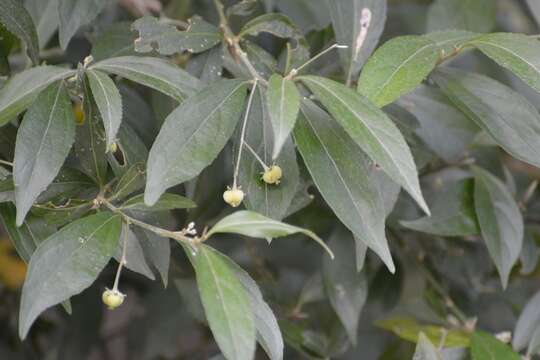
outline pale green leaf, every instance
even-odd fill
[[[294,126],[297,118],[300,105],[300,95],[293,81],[284,78],[278,74],[273,74],[268,81],[267,98],[267,103],[274,136],[274,140],[272,158],[274,160],[278,157]]]
[[[0,21],[5,27],[9,31],[15,35],[26,44],[28,55],[35,66],[39,63],[39,47],[37,31],[31,16],[30,15],[23,5],[22,1],[16,0],[0,0]]]
[[[402,186],[416,201],[425,212],[429,214],[429,210],[424,200],[420,189],[416,167],[410,150],[401,133],[391,120],[379,109],[363,96],[339,83],[324,78],[312,76],[307,76],[301,78],[322,104],[327,108],[330,113],[341,125],[351,137],[366,153],[376,163],[396,182]]]
[[[232,134],[243,109],[247,86],[246,82],[238,80],[220,80],[190,98],[183,103],[167,117],[150,151],[147,168],[147,181],[145,193],[145,202],[149,205],[153,205],[167,188],[182,183],[195,177],[216,158],[225,145]]]
[[[23,288],[19,320],[19,335],[24,340],[32,324],[41,313],[48,308],[65,300],[71,296],[78,294],[91,285],[112,256],[117,246],[121,230],[121,217],[110,213],[102,212],[73,222],[48,238],[38,247],[31,259],[26,280]]]
[[[471,354],[472,360],[520,360],[521,356],[513,351],[509,346],[503,343],[490,334],[481,331],[477,331],[472,334],[471,341]]]
[[[17,207],[17,224],[21,225],[28,211],[41,192],[43,192],[54,179],[60,170],[70,150],[75,138],[75,121],[68,93],[63,84],[59,82],[51,85],[41,93],[25,115],[18,132],[15,150],[14,168],[15,199]]]
[[[262,215],[251,211],[244,210],[237,211],[232,214],[225,217],[216,223],[207,233],[207,237],[217,233],[229,233],[238,234],[251,237],[262,238],[269,240],[276,237],[281,237],[299,233],[303,234],[311,238],[321,245],[328,253],[331,258],[335,258],[332,252],[320,237],[311,231],[306,229],[273,220]]]
[[[65,50],[67,47],[71,39],[76,33],[79,28],[92,22],[106,5],[108,1],[104,0],[59,0],[58,9],[60,23],[59,30],[59,40],[61,48]]]
[[[442,30],[440,31],[436,31],[423,35],[433,41],[439,49],[440,55],[441,57],[448,56],[454,52],[458,49],[460,49],[471,40],[479,36],[478,34],[473,32],[462,30]]]
[[[478,167],[473,167],[473,172],[475,177],[474,198],[476,212],[482,236],[487,246],[489,252],[499,272],[503,288],[506,288],[510,271],[518,258],[523,244],[524,228],[523,217],[516,202],[503,183],[489,172]]]
[[[435,346],[431,342],[424,333],[420,333],[419,336],[418,341],[414,355],[412,360],[443,360],[442,356]]]

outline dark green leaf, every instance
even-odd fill
[[[269,78],[267,93],[267,104],[273,129],[274,139],[272,158],[274,160],[278,157],[294,126],[298,113],[300,105],[300,95],[293,81],[282,77],[278,74],[274,74]]]
[[[72,146],[75,136],[75,121],[68,94],[63,84],[59,82],[51,85],[41,93],[25,115],[18,132],[15,152],[14,167],[15,198],[17,206],[17,224],[21,225],[28,211],[41,192],[53,181],[63,164]]]
[[[324,257],[322,271],[325,289],[333,308],[346,330],[352,344],[356,345],[357,341],[358,325],[360,318],[360,313],[366,301],[368,292],[368,284],[364,272],[358,272],[355,259],[354,242],[349,232],[341,227],[333,233],[328,245],[335,251],[335,260]]]
[[[32,17],[35,25],[39,40],[39,47],[44,48],[58,29],[59,25],[58,4],[58,0],[25,0],[24,4],[29,13]]]
[[[108,1],[104,0],[59,0],[58,8],[60,24],[59,31],[59,40],[61,48],[65,50],[68,45],[70,40],[81,26],[86,25],[92,22],[106,5]]]
[[[153,206],[148,206],[144,204],[144,194],[137,195],[124,202],[121,206],[122,209],[140,211],[163,211],[177,209],[181,209],[192,208],[197,205],[191,200],[182,196],[170,193],[164,193],[159,199]]]
[[[161,92],[179,101],[181,101],[197,92],[201,86],[199,80],[195,78],[185,71],[170,63],[161,59],[149,57],[121,56],[100,61],[90,67],[96,69],[115,74],[149,87]]]
[[[492,0],[436,0],[430,7],[428,12],[427,25],[428,31],[452,29],[468,30],[475,32],[488,32],[492,30],[495,25],[496,11],[496,1]]]
[[[148,152],[147,147],[127,122],[121,124],[118,134],[116,151],[113,153],[109,151],[107,155],[108,162],[109,162],[115,175],[119,177],[124,175],[124,173],[128,171],[132,165],[139,163],[146,163],[148,156]]]
[[[439,49],[435,42],[426,37],[418,36],[401,36],[388,41],[375,52],[365,65],[358,81],[358,91],[380,107],[391,103],[403,95],[409,92],[419,85],[435,67],[439,56]]]
[[[293,22],[285,15],[278,13],[271,13],[269,14],[262,15],[250,21],[244,25],[239,34],[240,37],[248,35],[255,36],[262,32],[269,33],[282,38],[297,38],[302,36],[299,30]]]
[[[517,204],[503,183],[498,179],[485,170],[478,167],[473,167],[473,172],[475,177],[474,198],[476,212],[482,235],[492,258],[499,272],[503,287],[506,288],[510,271],[517,260],[519,256],[523,242],[524,230],[523,218]]]
[[[335,257],[332,252],[320,237],[311,231],[306,229],[273,220],[262,215],[254,212],[244,210],[242,211],[237,211],[232,214],[227,216],[216,223],[208,232],[207,237],[217,233],[233,233],[251,237],[267,239],[269,242],[273,238],[286,236],[298,233],[304,234],[317,242],[327,251],[331,258]]]
[[[221,77],[223,68],[224,50],[224,46],[216,46],[209,50],[191,58],[187,65],[186,70],[196,77],[200,79],[202,83],[207,85],[217,80]]]
[[[164,287],[167,287],[171,252],[169,239],[160,237],[154,233],[140,228],[134,228],[133,231],[139,241],[147,260],[147,263],[152,264],[159,274],[162,280]],[[162,215],[158,213],[157,216]]]
[[[443,357],[437,349],[426,336],[424,333],[420,333],[419,336],[418,341],[413,360],[443,360]]]
[[[75,73],[73,70],[51,66],[39,66],[25,71],[12,77],[4,87],[0,91],[0,126],[4,125],[15,118],[18,114],[26,109],[36,98],[39,93],[50,84],[56,81],[70,76]]]
[[[193,53],[197,53],[206,51],[218,44],[222,39],[221,35],[216,27],[197,16],[190,18],[188,28],[184,31],[179,31],[174,24],[170,24],[161,22],[157,18],[150,16],[145,16],[135,21],[131,28],[139,32],[139,37],[135,42],[135,50],[138,52],[146,53],[154,50],[163,55],[170,55],[187,51]]]
[[[121,229],[121,217],[103,212],[74,222],[47,238],[37,249],[31,259],[26,280],[23,288],[19,321],[19,334],[21,338],[25,338],[32,324],[42,311],[63,301],[71,296],[78,294],[91,285],[100,272],[105,266],[116,249]]]
[[[92,91],[92,95],[100,112],[103,122],[106,134],[107,148],[109,149],[116,140],[116,136],[122,120],[122,100],[119,92],[115,84],[106,73],[95,70],[87,70],[86,74],[88,78],[90,87]]]
[[[124,56],[137,55],[134,48],[134,43],[136,36],[131,30],[129,22],[122,22],[113,24],[104,31],[96,40],[93,45],[91,54],[95,62],[109,58]]]
[[[127,243],[126,254],[126,262],[125,264],[126,268],[143,275],[152,280],[156,279],[145,258],[143,247],[142,247],[138,237],[136,237],[132,230],[128,230],[127,241],[125,241],[125,227],[124,225],[118,246],[114,255],[114,258],[119,262],[121,261],[124,244]]]
[[[360,70],[375,48],[378,42],[384,28],[386,20],[387,4],[386,0],[349,0],[341,1],[327,0],[326,2],[329,8],[337,43],[341,45],[345,45],[349,48],[339,50],[340,60],[346,76],[347,82],[357,78]]]
[[[384,229],[385,213],[384,205],[378,191],[377,182],[369,175],[373,171],[373,165],[361,151],[357,144],[322,110],[309,101],[304,101],[294,134],[296,144],[317,187],[338,218],[359,238],[378,254],[392,273],[395,269],[390,253]]]
[[[3,11],[0,11],[0,21],[9,31],[15,35],[25,43],[27,48],[27,53],[34,65],[39,64],[39,47],[38,38],[35,25],[30,15],[23,5],[22,1],[16,0],[0,0],[0,7]]]
[[[466,236],[479,234],[480,230],[476,217],[474,199],[474,184],[472,179],[457,182],[445,188],[440,192],[436,194],[431,206],[432,214],[430,217],[425,217],[411,221],[401,221],[401,225],[414,230],[430,234],[444,236]]]
[[[515,157],[536,166],[540,166],[540,159],[538,155],[540,148],[540,116],[538,112],[524,97],[505,85],[484,76],[449,68],[440,68],[433,74],[433,78],[437,84],[456,106],[492,136],[498,144]]]
[[[215,252],[210,250],[206,245],[201,245],[196,254],[190,255],[195,269],[200,295],[209,325],[220,348],[228,360],[250,360],[254,357],[256,334],[253,310],[248,295],[235,274],[234,270]]]
[[[533,273],[536,269],[540,258],[540,250],[537,244],[537,241],[540,237],[540,229],[535,226],[526,226],[524,234],[524,240],[520,255],[521,268],[520,273],[526,275]]]
[[[540,3],[539,3],[535,0],[525,0],[535,19],[538,25],[540,26]]]
[[[246,82],[238,80],[222,80],[213,84],[187,100],[168,116],[159,134],[154,143],[149,155],[147,171],[147,181],[145,193],[145,202],[149,205],[153,205],[167,188],[191,179],[196,176],[213,161],[225,145],[232,134],[243,109],[247,86]]]
[[[520,360],[521,358],[519,354],[513,352],[511,348],[494,337],[490,334],[481,331],[477,331],[471,335],[471,352],[472,360]]]
[[[377,164],[396,182],[402,186],[416,201],[425,212],[429,214],[429,210],[424,200],[420,189],[416,167],[409,148],[402,135],[392,121],[380,110],[360,94],[338,83],[328,79],[312,76],[307,76],[301,78],[314,93],[317,98],[343,127],[351,137],[367,154]]]

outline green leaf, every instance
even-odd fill
[[[420,36],[401,36],[390,40],[376,50],[365,65],[358,81],[358,91],[380,107],[391,103],[403,95],[409,92],[419,85],[435,67],[439,57],[439,49],[433,41],[426,37]]]
[[[499,272],[503,288],[506,288],[510,271],[518,258],[523,244],[524,228],[523,218],[516,202],[503,183],[498,179],[485,170],[478,167],[472,167],[475,178],[475,182],[474,199],[476,212],[482,235],[492,258]]]
[[[164,193],[159,199],[153,206],[148,206],[144,204],[144,194],[137,195],[131,198],[122,204],[121,208],[126,210],[147,211],[164,211],[176,209],[183,209],[196,207],[196,204],[191,200],[182,196],[170,193]]]
[[[281,220],[287,215],[288,209],[292,204],[299,182],[299,172],[294,145],[289,136],[275,162],[282,168],[283,176],[278,186],[269,184],[261,180],[262,167],[253,154],[244,148],[240,163],[238,181],[246,195],[244,202],[247,209],[257,212],[276,220]],[[259,85],[253,99],[247,122],[245,141],[265,163],[270,165],[274,141],[274,137],[264,89]]]
[[[135,50],[138,52],[147,53],[156,50],[159,54],[166,55],[170,55],[187,51],[193,53],[203,52],[213,47],[222,41],[222,37],[218,28],[197,16],[189,19],[189,25],[185,31],[179,31],[174,24],[160,22],[157,18],[150,16],[145,16],[136,20],[132,25],[132,30],[138,31],[139,37],[135,42]]]
[[[201,86],[199,80],[195,78],[185,71],[167,61],[161,59],[149,57],[127,56],[121,56],[100,61],[90,67],[90,69],[96,69],[111,73],[118,75],[156,90],[165,94],[179,101],[183,100],[197,92]]]
[[[107,142],[107,150],[116,140],[116,136],[122,120],[122,100],[119,92],[115,84],[106,73],[95,70],[87,70],[86,74],[88,78],[93,97],[100,112],[103,122],[105,130]]]
[[[476,217],[474,199],[474,184],[472,179],[467,179],[452,184],[436,194],[431,206],[432,214],[430,217],[425,217],[410,221],[400,221],[401,225],[414,230],[430,234],[442,236],[462,236],[475,235],[480,233],[480,229]]]
[[[513,351],[510,347],[498,340],[490,334],[481,331],[477,331],[471,335],[471,352],[472,360],[520,360],[521,356]]]
[[[15,35],[26,44],[28,56],[35,66],[39,63],[39,47],[38,38],[35,25],[30,15],[23,5],[22,1],[14,0],[0,0],[0,7],[2,10],[0,13],[0,21],[9,31]]]
[[[437,84],[456,106],[478,125],[492,136],[494,140],[510,154],[521,160],[540,167],[540,159],[538,155],[540,148],[540,116],[538,112],[524,97],[508,87],[494,80],[478,74],[469,73],[449,68],[440,68],[431,76]]]
[[[431,342],[424,333],[420,333],[419,336],[418,341],[413,360],[443,360],[442,356],[435,346]]]
[[[429,210],[424,200],[420,189],[416,167],[409,148],[402,135],[392,121],[380,110],[360,94],[338,83],[328,79],[312,76],[307,76],[301,78],[315,95],[328,110],[335,120],[339,122],[351,137],[367,154],[377,164],[396,182],[402,186],[416,201],[425,212],[429,214]]]
[[[59,0],[58,10],[60,23],[59,30],[59,40],[61,48],[65,50],[68,45],[70,40],[81,26],[86,25],[92,22],[106,5],[108,1],[104,0]]]
[[[539,327],[535,329],[532,335],[531,340],[527,349],[527,356],[532,357],[533,355],[538,353],[540,349],[540,327]]]
[[[449,163],[456,162],[462,159],[465,155],[479,130],[476,124],[468,118],[451,103],[443,93],[437,88],[421,85],[413,92],[400,99],[399,103],[412,114],[413,114],[420,123],[420,127],[415,132],[435,153]]]
[[[392,272],[395,270],[385,234],[385,212],[384,205],[378,191],[377,182],[369,175],[373,170],[373,165],[362,152],[358,145],[331,119],[329,115],[310,101],[305,100],[302,104],[301,111],[294,133],[295,141],[314,182],[324,198],[339,219],[363,242],[377,253]]]
[[[465,45],[471,40],[479,36],[478,34],[473,32],[462,30],[443,30],[441,31],[436,31],[423,35],[432,40],[439,49],[441,57],[447,56],[451,54]]]
[[[106,28],[104,32],[98,36],[93,44],[91,54],[95,62],[109,58],[124,56],[139,55],[135,52],[134,43],[136,36],[131,30],[131,24],[128,22],[119,22],[112,24]]]
[[[517,321],[513,332],[512,345],[516,351],[520,351],[525,348],[531,341],[535,330],[540,327],[540,291],[530,298],[521,312]]]
[[[366,301],[368,293],[368,283],[364,272],[357,272],[355,256],[355,245],[349,232],[341,227],[332,234],[329,246],[334,250],[336,258],[332,260],[327,257],[323,259],[322,273],[325,289],[331,304],[333,308],[347,332],[349,339],[354,346],[357,342],[358,326],[360,318],[360,313]]]
[[[474,39],[469,43],[476,47],[500,65],[511,71],[536,91],[540,92],[540,41],[527,35],[507,33],[496,33],[492,34],[487,34]]]
[[[132,271],[136,272],[152,280],[156,279],[146,260],[143,248],[140,242],[131,229],[128,230],[127,241],[124,241],[126,235],[124,234],[125,226],[123,226],[119,243],[114,255],[114,258],[120,263],[122,256],[123,249],[125,244],[127,245],[126,252],[126,260],[125,267]]]
[[[265,32],[281,38],[297,38],[302,36],[302,34],[293,22],[286,16],[280,13],[269,13],[257,17],[251,20],[243,26],[238,36],[242,37],[247,35],[256,36],[261,32]]]
[[[32,324],[41,313],[48,308],[63,301],[71,296],[78,294],[91,285],[100,272],[106,265],[116,249],[121,230],[121,217],[110,213],[105,212],[83,218],[70,224],[46,239],[37,249],[31,259],[27,276],[22,293],[19,321],[19,335],[24,340]]]
[[[288,79],[284,79],[280,74],[273,74],[268,81],[267,98],[267,104],[274,135],[274,143],[272,155],[274,161],[279,155],[293,128],[297,118],[300,105],[300,95],[293,81]]]
[[[136,133],[131,127],[127,121],[121,124],[116,142],[117,146],[115,153],[108,152],[107,159],[115,175],[119,177],[129,170],[132,165],[139,163],[145,163],[148,157],[149,152],[146,146]]]
[[[451,29],[469,30],[475,32],[488,32],[492,30],[495,25],[496,15],[496,1],[490,0],[436,0],[430,7],[428,11],[427,22],[427,27],[428,31]]]
[[[274,314],[269,306],[264,300],[261,292],[256,282],[251,278],[249,274],[245,271],[232,260],[223,254],[212,248],[207,247],[207,251],[211,251],[217,255],[232,269],[246,292],[251,304],[253,310],[255,327],[257,332],[257,340],[261,345],[271,360],[279,360],[283,359],[283,354],[284,346],[281,332]]]
[[[223,68],[224,54],[224,46],[216,46],[208,51],[192,57],[186,66],[186,70],[196,77],[200,79],[203,84],[208,85],[221,78]]]
[[[171,253],[170,244],[169,239],[161,237],[150,231],[139,228],[134,228],[133,231],[139,242],[147,259],[147,263],[151,264],[158,272],[162,280],[163,286],[167,288]],[[156,213],[156,216],[161,216],[163,213]]]
[[[250,237],[261,238],[267,239],[270,242],[272,238],[286,236],[298,233],[304,234],[317,242],[327,251],[331,258],[335,258],[332,252],[320,237],[311,231],[306,229],[273,220],[262,215],[251,211],[244,210],[237,211],[232,214],[225,217],[216,223],[207,234],[207,238],[216,233],[229,233],[238,234]]]
[[[243,109],[247,85],[245,81],[235,80],[220,80],[185,101],[167,117],[153,145],[149,155],[147,170],[147,181],[145,193],[145,203],[152,206],[167,188],[182,183],[195,177],[216,158],[231,136]]]
[[[113,199],[122,199],[133,193],[138,190],[144,188],[145,184],[145,173],[146,163],[136,163],[129,168],[120,178],[116,184],[113,191]]]
[[[13,76],[4,87],[0,89],[0,126],[4,125],[15,118],[18,114],[26,109],[36,98],[39,93],[46,87],[52,83],[75,74],[75,71],[68,69],[52,66],[39,66],[27,70]]]
[[[343,1],[326,0],[329,9],[336,38],[337,44],[349,46],[345,49],[340,49],[339,54],[342,67],[346,75],[347,82],[357,78],[360,70],[375,48],[383,31],[386,22],[387,0],[347,0]]]
[[[25,0],[24,4],[32,18],[35,25],[39,40],[39,47],[43,50],[58,29],[59,24],[58,5],[58,0]]]
[[[191,260],[195,269],[199,291],[208,322],[219,348],[228,360],[252,360],[255,349],[256,334],[253,310],[248,296],[234,272],[220,256],[205,245],[201,245],[196,254],[191,255]]]
[[[59,82],[51,85],[41,93],[25,115],[18,132],[15,151],[14,166],[15,199],[17,207],[17,225],[21,225],[29,209],[37,198],[55,178],[69,153],[75,137],[75,121],[69,96],[63,84]]]

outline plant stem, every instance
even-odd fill
[[[247,126],[247,122],[253,99],[257,85],[257,80],[255,80],[249,97],[245,114],[241,131],[240,141],[238,155],[234,173],[233,180],[233,189],[236,189],[237,185],[237,180],[241,158],[244,143],[245,139],[245,134]]]
[[[13,163],[8,161],[2,160],[0,158],[0,164],[9,165],[7,166],[13,167]]]
[[[250,151],[255,158],[261,165],[265,171],[269,169],[269,168],[265,163],[258,155],[252,147],[246,142],[244,142],[244,146]]]
[[[322,51],[310,59],[308,60],[297,68],[293,68],[286,77],[287,79],[291,79],[292,77],[296,76],[296,74],[308,65],[322,56],[329,52],[335,48],[348,48],[348,46],[344,45],[333,44],[333,45]]]
[[[129,229],[129,223],[128,221],[124,221],[124,232],[123,245],[121,258],[119,262],[119,264],[116,275],[112,291],[117,291],[120,277],[121,271],[123,267],[127,263],[126,254],[127,250],[127,245]]]

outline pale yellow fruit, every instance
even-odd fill
[[[111,310],[112,310],[122,305],[124,301],[125,295],[120,292],[121,291],[115,290],[106,289],[103,293],[102,296],[102,300],[105,305]]]
[[[230,189],[226,190],[223,194],[223,198],[226,203],[233,207],[237,207],[238,206],[242,203],[244,196],[244,195],[243,191],[237,188],[232,188],[234,189]]]
[[[282,169],[277,165],[273,165],[264,172],[262,176],[263,181],[268,184],[279,184],[282,177]]]

